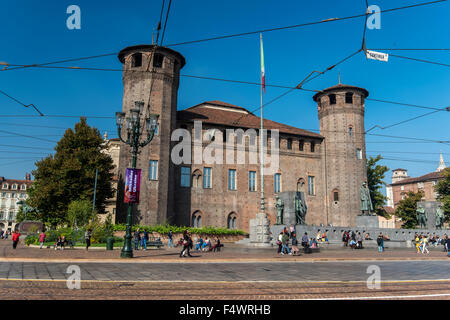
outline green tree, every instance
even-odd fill
[[[87,200],[75,200],[70,203],[68,207],[67,216],[67,220],[69,224],[73,227],[83,227],[88,224],[95,214],[92,211],[92,205],[91,201]]]
[[[417,227],[418,223],[416,215],[417,203],[423,198],[424,194],[422,191],[416,193],[411,191],[407,193],[405,198],[398,203],[395,213],[395,215],[401,218],[402,222],[402,227],[408,229],[412,229]]]
[[[98,175],[96,199],[96,211],[100,213],[105,212],[105,201],[113,196],[112,182],[114,165],[110,156],[102,152],[106,147],[98,130],[87,125],[85,118],[81,118],[73,130],[69,127],[55,148],[55,154],[47,157],[36,163],[37,169],[33,171],[35,181],[29,191],[29,204],[40,211],[40,220],[55,226],[66,223],[68,206],[73,200],[93,200],[95,173],[98,168]]]
[[[380,190],[385,183],[384,182],[385,175],[390,169],[386,166],[379,165],[376,163],[382,159],[381,155],[379,155],[374,158],[370,157],[367,161],[367,172],[368,186],[372,203],[374,210],[377,215],[383,216],[389,220],[390,216],[384,209],[385,202],[387,199]]]
[[[441,201],[443,205],[443,209],[445,217],[445,222],[450,222],[450,167],[448,167],[442,171],[444,178],[438,182],[435,186],[435,190],[438,194],[438,200],[440,200]]]

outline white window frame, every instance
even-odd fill
[[[150,160],[149,163],[149,180],[154,180],[154,181],[158,180],[158,160]],[[156,165],[153,165],[154,164]]]

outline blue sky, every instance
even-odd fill
[[[130,45],[151,43],[153,30],[158,22],[162,0],[130,0],[126,2],[99,0],[44,1],[16,0],[2,5],[3,16],[0,22],[1,60],[13,64],[32,64],[116,52]],[[164,45],[216,36],[297,24],[365,13],[365,0],[333,1],[329,0],[305,1],[241,1],[173,0],[165,36]],[[121,72],[112,72],[30,68],[0,72],[0,89],[26,104],[34,103],[44,114],[55,115],[112,116],[121,109],[123,91]],[[387,63],[367,59],[359,54],[304,86],[309,89],[323,89],[337,83],[340,71],[343,83],[364,87],[370,92],[370,97],[433,107],[450,107],[450,71],[448,67],[417,62],[391,57]],[[266,83],[294,86],[313,70],[322,70],[360,48],[364,17],[286,30],[264,33]],[[0,176],[19,178],[34,169],[34,161],[50,153],[66,128],[74,125],[76,118],[4,117],[8,115],[36,115],[35,110],[23,107],[0,94],[0,144],[22,147],[0,146]],[[381,30],[368,30],[366,36],[367,48],[450,48],[449,29],[449,2],[381,14]],[[256,82],[260,79],[259,34],[243,37],[172,47],[186,57],[187,62],[181,74],[206,76]],[[390,168],[408,168],[410,177],[436,170],[441,149],[449,165],[450,161],[450,146],[436,143],[409,143],[415,141],[373,136],[367,136],[367,156],[381,153],[384,157],[412,160],[420,162],[382,160]],[[184,109],[207,100],[220,100],[253,110],[259,106],[259,86],[181,78],[177,108]],[[305,129],[318,129],[318,119],[312,93],[295,91],[267,107],[264,115],[269,119]],[[449,140],[449,112],[441,112],[385,130],[375,129],[370,133],[438,140]],[[366,101],[365,129],[377,125],[385,126],[426,113],[430,110]],[[450,51],[392,51],[391,53],[450,64]],[[81,67],[122,68],[116,56],[62,64]],[[73,3],[81,8],[81,30],[67,30],[67,7]],[[87,119],[90,124],[116,137],[114,119]],[[426,1],[370,0],[368,4],[377,4],[382,10]],[[264,99],[268,101],[287,90],[267,87]],[[3,131],[33,136],[37,139],[12,135]]]

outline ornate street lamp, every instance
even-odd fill
[[[147,137],[146,141],[139,143],[140,137],[143,132],[141,129],[140,117],[143,111],[144,106],[144,102],[137,101],[135,103],[135,107],[130,110],[130,113],[125,122],[125,117],[127,115],[123,112],[116,112],[116,123],[118,130],[118,134],[120,141],[132,147],[132,169],[136,168],[138,149],[144,147],[151,142],[154,136],[157,126],[159,115],[152,114],[147,118],[145,120],[145,129],[147,133]],[[133,258],[131,229],[132,225],[132,213],[133,203],[128,203],[128,210],[126,224],[126,231],[123,249],[122,247],[121,258]],[[122,140],[122,128],[124,127],[127,134],[127,140]]]

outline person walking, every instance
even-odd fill
[[[380,235],[378,236],[377,241],[378,249],[380,253],[384,251],[384,238],[382,233],[380,231]]]
[[[147,243],[149,239],[149,234],[147,230],[145,230],[143,236],[142,240],[143,244],[140,246],[144,248],[144,250],[147,250]]]
[[[420,239],[417,233],[415,236],[415,244],[417,252],[418,253],[420,253]]]
[[[190,253],[190,248],[192,244],[192,240],[187,229],[183,233],[183,248],[181,252],[180,253],[180,257],[185,257],[186,253],[187,253],[189,257],[192,257]]]
[[[41,250],[45,241],[46,235],[44,231],[42,231],[39,236],[40,248]]]
[[[283,234],[281,231],[279,235],[278,234],[277,244],[278,246],[277,253],[280,254],[282,249],[282,238]]]
[[[16,229],[12,237],[13,245],[13,249],[16,249],[17,247],[18,241],[19,243],[20,234],[17,229]]]
[[[445,246],[446,244],[447,248],[450,248],[450,239],[448,236],[445,241]],[[447,255],[450,259],[450,250],[447,250]]]
[[[362,249],[363,248],[362,241],[363,243],[363,238],[360,232],[359,231],[356,237],[357,245],[358,250],[359,249]]]
[[[91,244],[91,242],[92,230],[90,229],[88,229],[85,233],[85,234],[86,249],[87,251]]]
[[[427,236],[423,236],[421,242],[422,250],[422,254],[426,253],[425,252],[426,250],[427,254],[429,254],[429,250],[427,248],[428,239]]]
[[[138,228],[136,231],[135,229],[134,236],[135,250],[139,250],[140,236],[140,231]]]
[[[286,250],[286,253],[291,255],[292,254],[289,247],[289,237],[287,232],[284,232],[282,236],[282,246],[281,253],[282,255],[286,254],[284,253]]]
[[[173,235],[172,230],[169,230],[168,237],[168,248],[172,248],[174,247],[173,242]]]
[[[0,238],[3,239],[4,239],[4,231],[2,228],[0,231]]]
[[[291,234],[292,236],[292,244],[291,249],[292,255],[295,255],[299,253],[298,242],[297,238],[296,237],[296,233]]]

